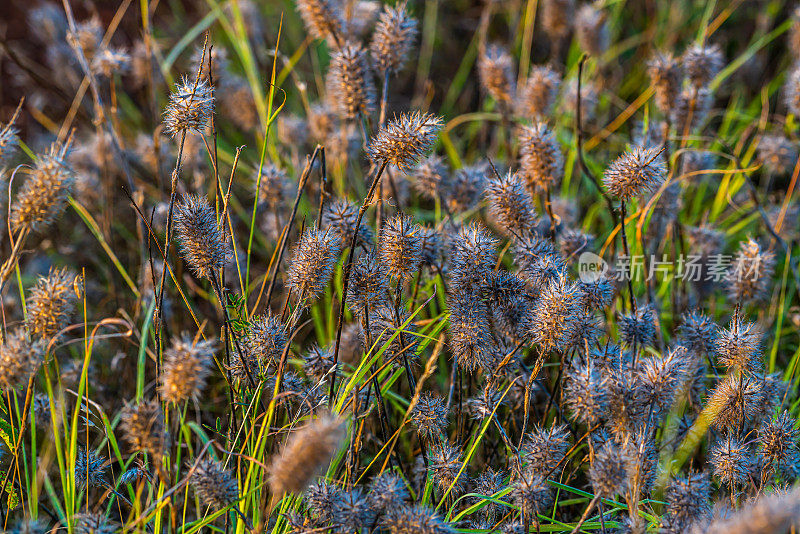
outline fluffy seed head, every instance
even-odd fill
[[[711,449],[709,461],[712,465],[715,476],[722,482],[726,484],[741,484],[746,483],[749,477],[754,459],[752,452],[748,446],[732,436],[728,436],[721,441]]]
[[[523,235],[532,231],[535,223],[536,214],[532,199],[518,174],[510,171],[506,174],[489,179],[486,189],[486,195],[488,199],[490,213],[499,224],[513,235]]]
[[[308,228],[304,232],[294,250],[291,262],[287,270],[287,287],[291,289],[296,296],[312,300],[318,298],[324,291],[332,275],[334,267],[339,258],[341,249],[339,240],[334,232],[327,229],[323,231],[313,228]]]
[[[664,498],[666,502],[664,521],[667,532],[677,534],[685,531],[693,521],[703,518],[710,512],[709,499],[711,488],[708,474],[702,473],[691,473],[684,477],[676,477],[671,480],[666,489]]]
[[[568,278],[563,275],[559,275],[545,285],[535,304],[529,330],[532,340],[539,345],[543,351],[556,350],[565,350],[568,342],[571,338],[575,326],[574,321],[579,314],[581,307],[581,300],[577,284],[569,282]]]
[[[757,439],[760,449],[760,453],[772,469],[784,469],[791,466],[797,460],[798,449],[797,445],[798,431],[795,427],[796,421],[788,412],[784,411],[774,420],[765,421],[757,430]]]
[[[214,110],[214,102],[213,89],[205,79],[198,80],[196,84],[194,79],[183,77],[181,81],[175,84],[175,89],[170,95],[169,102],[164,112],[164,131],[172,137],[177,135],[192,132],[202,133]]]
[[[458,213],[471,210],[476,207],[486,186],[488,166],[481,163],[464,167],[458,170],[451,176],[446,188],[443,188],[443,194],[449,207],[451,212]]]
[[[185,195],[175,207],[175,234],[179,242],[181,255],[194,274],[199,278],[214,280],[217,275],[217,271],[225,266],[229,257],[229,246],[224,232],[217,223],[216,216],[206,197],[191,195]]]
[[[598,57],[604,54],[608,50],[610,39],[606,13],[601,10],[599,6],[592,4],[584,4],[577,12],[575,23],[575,34],[582,50],[593,56]]]
[[[594,460],[589,470],[589,476],[594,492],[604,497],[609,498],[625,492],[628,484],[628,474],[626,468],[626,462],[624,456],[620,454],[619,447],[611,441],[608,441],[596,452]]]
[[[678,60],[669,52],[657,52],[655,56],[647,63],[649,77],[655,89],[655,98],[657,106],[663,113],[668,114],[676,101],[681,88],[682,66]]]
[[[796,145],[783,135],[766,135],[759,140],[758,149],[758,157],[768,171],[778,175],[785,175],[792,172],[798,157],[798,149]]]
[[[197,398],[205,386],[214,352],[214,342],[210,340],[202,340],[196,341],[184,334],[180,339],[173,340],[171,347],[165,351],[161,376],[160,391],[162,398],[167,402],[179,403],[192,398]]]
[[[564,388],[565,396],[564,401],[574,420],[591,428],[607,416],[608,400],[606,386],[607,378],[601,375],[590,359],[586,366],[575,366],[569,369],[565,375]]]
[[[204,506],[208,506],[215,510],[220,510],[239,500],[238,484],[230,470],[224,468],[221,462],[216,461],[211,458],[202,458],[191,473],[189,481],[195,493]]]
[[[369,68],[367,52],[358,42],[347,42],[337,51],[333,54],[327,79],[331,100],[337,107],[341,116],[346,119],[356,119],[360,115],[367,116],[374,110],[377,96],[372,77]]]
[[[331,349],[318,346],[314,344],[304,356],[304,362],[303,367],[306,374],[316,380],[321,380],[327,376],[334,366],[333,359],[333,354]]]
[[[366,494],[359,487],[354,487],[350,490],[340,492],[334,504],[334,508],[332,514],[332,521],[335,531],[340,532],[357,532],[371,525],[374,519],[374,514],[371,507],[371,503]]]
[[[708,399],[706,409],[714,416],[712,424],[717,429],[737,430],[741,425],[752,420],[759,411],[760,405],[763,401],[763,387],[760,379],[754,379],[746,378],[742,380],[734,374],[730,374],[721,380]]]
[[[478,286],[490,278],[490,272],[494,269],[497,241],[480,223],[472,223],[468,226],[459,228],[458,232],[451,236],[447,249],[448,258],[450,266],[450,274],[453,285],[459,288],[468,289],[470,285]]]
[[[434,448],[431,452],[429,460],[429,468],[433,480],[440,492],[444,492],[452,487],[451,494],[458,495],[463,492],[467,481],[464,473],[458,474],[462,467],[461,454],[460,448],[446,444],[440,444],[442,446]]]
[[[553,500],[552,491],[543,478],[536,476],[529,477],[520,477],[512,487],[511,495],[511,499],[521,510],[523,517],[529,518],[533,524],[538,524],[537,514],[544,513],[552,506]]]
[[[381,523],[385,529],[392,534],[451,534],[456,531],[440,517],[435,511],[420,504],[414,504],[398,507],[394,507],[388,510]]]
[[[75,275],[66,269],[51,268],[47,277],[39,277],[35,286],[31,289],[27,306],[28,314],[26,321],[26,326],[32,339],[40,339],[47,342],[58,334],[61,330],[67,326],[72,315],[77,297],[75,287],[78,282]]]
[[[401,213],[386,221],[381,231],[379,254],[379,260],[381,264],[391,276],[401,280],[409,279],[416,272],[421,260],[421,238],[419,234],[419,227],[411,217]]]
[[[44,355],[45,347],[45,342],[41,340],[30,341],[24,329],[17,329],[7,335],[0,347],[0,389],[9,391],[27,384],[28,380],[38,369]]]
[[[341,17],[343,10],[338,1],[334,0],[297,0],[297,9],[301,16],[308,32],[314,39],[329,39],[332,43],[335,39],[335,36],[340,36],[343,24]]]
[[[604,174],[603,181],[608,192],[622,201],[628,201],[633,198],[652,192],[659,188],[664,181],[666,170],[663,162],[659,155],[659,149],[638,146],[622,155],[610,165]]]
[[[323,225],[336,234],[340,241],[342,248],[348,247],[354,234],[358,213],[358,207],[353,203],[346,200],[333,200],[325,205],[322,219]],[[373,239],[373,234],[369,226],[363,224],[359,226],[358,237],[356,241],[356,246],[368,246],[372,245]]]
[[[284,169],[272,164],[267,164],[262,167],[259,194],[259,201],[263,204],[265,208],[271,211],[283,208],[290,200],[291,191],[288,174]],[[258,180],[258,173],[256,172],[253,178],[255,184]]]
[[[551,68],[544,65],[534,65],[516,101],[516,112],[522,116],[534,120],[540,120],[546,117],[551,111],[556,99],[561,83],[561,77]]]
[[[677,331],[682,344],[689,350],[701,354],[710,354],[714,349],[717,338],[717,327],[713,320],[701,312],[688,312],[682,317],[682,322]]]
[[[523,461],[527,462],[527,472],[533,476],[543,476],[549,473],[552,468],[563,459],[569,448],[569,432],[566,425],[557,425],[547,428],[538,425],[526,435],[521,450],[524,454]]]
[[[447,426],[448,420],[448,411],[443,399],[439,396],[431,393],[423,393],[418,400],[411,413],[411,421],[421,436],[426,439],[438,439]]]
[[[721,49],[718,45],[703,46],[704,45],[693,45],[684,52],[682,59],[682,65],[687,77],[692,85],[697,88],[705,87],[719,72],[723,64],[723,57]]]
[[[485,92],[507,110],[512,100],[514,81],[513,59],[506,49],[498,44],[490,44],[481,52],[478,62],[478,72],[481,85]]]
[[[304,427],[293,432],[279,454],[274,459],[271,465],[269,483],[273,498],[279,498],[285,493],[297,493],[303,491],[328,465],[345,437],[345,426],[341,420],[330,414],[323,414],[310,422]]]
[[[795,115],[800,115],[800,66],[795,66],[790,72],[785,83],[784,90],[784,100],[789,111],[790,112]]]
[[[750,239],[746,242],[742,242],[739,250],[733,260],[727,278],[729,284],[728,291],[729,295],[732,300],[746,305],[762,301],[768,296],[775,263],[775,256],[772,251],[763,249],[756,241]]]
[[[38,156],[34,169],[27,171],[27,178],[18,194],[12,203],[10,219],[12,229],[16,231],[24,229],[35,232],[40,231],[52,224],[65,208],[68,196],[72,190],[76,178],[66,163],[66,149],[53,144],[48,152]]]
[[[123,410],[121,416],[121,425],[125,436],[134,450],[146,451],[158,457],[164,450],[166,443],[166,435],[164,429],[164,416],[159,403],[155,399],[134,404],[127,405]]]
[[[467,372],[472,373],[479,369],[485,372],[491,372],[499,357],[497,346],[492,338],[487,307],[480,299],[466,292],[454,292],[449,298],[450,319],[449,319],[450,347],[458,365]]]
[[[635,346],[643,347],[652,345],[655,338],[657,318],[651,306],[639,306],[634,315],[623,315],[619,316],[618,324],[620,339],[624,346],[631,347]]]
[[[637,369],[638,389],[637,401],[643,402],[648,406],[652,404],[659,411],[668,410],[672,404],[679,386],[683,383],[687,366],[687,350],[682,346],[671,350],[665,355],[648,357],[641,360],[640,365]]]
[[[551,39],[556,40],[564,38],[571,30],[573,23],[573,18],[576,10],[575,5],[575,0],[543,0],[541,6],[542,26],[545,32]]]
[[[115,534],[121,530],[121,526],[115,522],[107,520],[103,514],[91,513],[82,513],[74,515],[74,527],[73,531],[77,534]]]
[[[3,167],[7,163],[17,150],[19,140],[17,136],[17,131],[12,124],[8,124],[1,129],[0,130],[0,167]]]
[[[385,5],[376,25],[370,48],[374,68],[379,75],[394,74],[400,71],[405,63],[412,48],[418,32],[416,20],[408,15],[406,2],[400,2],[395,6]]]
[[[98,454],[91,450],[87,450],[79,447],[75,461],[75,469],[74,473],[76,486],[80,488],[90,487],[103,486],[105,483],[106,463],[106,458]]]
[[[368,147],[369,156],[376,163],[390,162],[404,172],[412,167],[424,156],[430,151],[443,125],[443,119],[432,114],[417,111],[412,113],[404,113],[399,118],[395,118],[379,131]]]
[[[760,371],[762,366],[761,351],[762,333],[754,323],[746,322],[736,316],[727,328],[721,328],[716,337],[715,346],[719,363],[729,369],[733,369],[756,373]]]
[[[385,471],[373,479],[370,485],[370,490],[369,497],[373,510],[386,512],[395,507],[403,506],[408,500],[410,496],[403,479],[398,475],[389,471]]]
[[[348,287],[347,303],[353,309],[354,313],[361,315],[368,309],[374,309],[379,306],[386,303],[389,287],[387,274],[385,268],[376,260],[374,251],[360,257],[352,269],[350,283]]]
[[[413,186],[420,195],[430,199],[437,199],[443,190],[449,189],[449,181],[450,177],[448,168],[441,156],[431,155],[421,160],[412,173],[414,180]]]
[[[560,182],[563,174],[563,157],[555,137],[545,123],[540,122],[530,126],[522,126],[519,131],[520,157],[520,172],[526,179],[529,192],[533,195],[540,189],[552,188]]]
[[[693,89],[686,88],[678,94],[671,111],[671,121],[677,131],[683,133],[687,128],[690,132],[700,126],[707,118],[713,104],[713,94],[706,88],[700,88],[695,95]]]
[[[285,327],[279,318],[271,313],[252,318],[246,338],[245,345],[246,352],[257,362],[262,369],[272,365],[277,365],[287,343],[287,338]]]

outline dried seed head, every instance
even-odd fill
[[[657,52],[655,56],[648,62],[647,66],[649,75],[655,91],[655,99],[658,107],[664,114],[669,114],[676,101],[681,89],[681,80],[683,73],[682,66],[678,60],[669,52]]]
[[[595,117],[599,100],[600,86],[590,79],[582,80],[581,87],[581,109],[582,119],[587,122],[592,121]],[[575,116],[577,112],[577,102],[578,84],[576,78],[572,78],[564,84],[562,94],[560,107],[566,113],[570,115]]]
[[[791,470],[798,458],[798,431],[796,427],[796,419],[784,410],[776,419],[763,422],[757,430],[757,439],[759,447],[759,452],[771,470]]]
[[[271,313],[260,316],[256,316],[251,319],[245,342],[245,351],[251,357],[257,368],[262,369],[277,365],[288,341],[284,325],[279,318]]]
[[[125,48],[114,48],[106,46],[101,46],[91,58],[90,69],[94,75],[110,78],[115,75],[122,75],[127,74],[130,69],[132,60],[130,55]]]
[[[421,238],[419,234],[419,227],[411,217],[401,213],[386,221],[381,231],[379,253],[379,260],[381,264],[391,276],[403,281],[409,279],[416,272],[421,261]]]
[[[468,226],[460,228],[456,234],[452,236],[447,249],[451,280],[455,288],[472,290],[482,284],[490,278],[490,272],[494,269],[497,241],[480,223],[472,223]]]
[[[731,510],[726,514],[717,518],[708,525],[699,524],[697,532],[712,534],[778,533],[791,532],[797,528],[800,515],[800,492],[796,488],[770,493],[765,492],[751,501],[735,513]]]
[[[348,289],[347,302],[355,314],[362,315],[369,309],[375,309],[380,306],[386,304],[389,287],[389,282],[386,270],[383,265],[377,262],[373,250],[369,253],[361,256],[352,269],[350,282]]]
[[[503,391],[494,388],[491,383],[487,383],[481,390],[478,395],[467,400],[467,411],[472,418],[479,420],[483,420],[489,417],[505,403]]]
[[[606,14],[598,4],[585,4],[578,9],[575,21],[575,34],[581,49],[591,55],[597,57],[601,56],[609,49],[610,37]]]
[[[513,59],[507,50],[499,44],[490,44],[481,52],[478,62],[478,72],[482,89],[497,102],[500,106],[506,109],[511,105],[513,92],[514,78]]]
[[[388,162],[393,164],[405,173],[430,151],[443,125],[443,121],[440,117],[427,113],[417,111],[412,113],[404,113],[398,118],[392,120],[378,132],[368,147],[368,153],[373,162],[380,164]]]
[[[327,227],[336,234],[339,239],[341,248],[349,247],[354,233],[358,214],[358,207],[353,203],[346,200],[333,200],[325,205],[322,219],[323,225]],[[363,224],[359,226],[358,237],[356,241],[356,246],[370,247],[373,242],[373,233],[370,227]]]
[[[370,47],[373,65],[377,73],[384,76],[394,74],[400,71],[405,63],[413,46],[418,32],[417,27],[417,21],[408,14],[407,5],[403,0],[393,7],[387,4],[381,13],[377,22]]]
[[[356,532],[368,527],[373,523],[375,514],[372,510],[370,501],[365,493],[359,487],[353,487],[351,490],[339,492],[335,501],[331,521],[334,527],[334,531],[341,532]]]
[[[465,487],[467,480],[465,473],[460,473],[462,465],[461,456],[461,450],[457,447],[446,444],[439,446],[430,451],[429,465],[429,469],[433,482],[441,493],[450,490],[450,494],[456,496],[462,493]]]
[[[601,311],[610,305],[614,297],[614,288],[610,280],[606,277],[602,277],[590,282],[578,281],[578,287],[584,308],[588,311]]]
[[[758,146],[758,156],[760,160],[769,172],[779,175],[785,175],[793,171],[797,161],[798,155],[798,147],[790,140],[782,135],[765,135],[760,140]]]
[[[743,321],[740,317],[735,317],[727,328],[720,328],[716,336],[715,347],[719,363],[728,368],[753,373],[759,373],[763,367],[761,350],[762,338],[762,331],[753,323]]]
[[[103,486],[107,483],[105,482],[106,464],[106,458],[98,454],[91,450],[87,450],[83,447],[78,449],[75,461],[75,469],[74,473],[76,487],[81,488]]]
[[[409,500],[410,496],[405,482],[402,477],[387,470],[373,478],[370,486],[369,499],[373,510],[386,513],[391,509],[402,506]]]
[[[273,164],[267,164],[262,167],[261,174],[260,187],[258,195],[259,201],[263,204],[265,208],[271,211],[283,209],[292,197],[292,189],[287,172],[283,169]],[[253,184],[258,183],[258,172],[253,175]]]
[[[579,230],[574,230],[570,229],[563,232],[559,237],[560,251],[562,256],[568,260],[584,252],[592,250],[594,245],[594,236],[583,232]]]
[[[66,163],[66,148],[53,144],[47,153],[39,155],[34,168],[28,171],[28,176],[22,188],[12,204],[10,218],[12,230],[27,230],[35,232],[43,230],[55,221],[62,212],[66,205],[68,196],[72,190],[76,178]]]
[[[287,286],[297,297],[313,300],[319,297],[324,291],[331,278],[341,250],[339,240],[335,233],[327,229],[323,231],[313,228],[308,228],[304,232],[294,250],[292,259],[287,270],[286,279]]]
[[[451,534],[456,531],[433,510],[422,505],[418,504],[413,504],[389,509],[381,521],[382,526],[391,534]]]
[[[618,325],[620,340],[624,346],[629,347],[637,346],[640,347],[650,346],[654,343],[657,325],[657,317],[651,306],[639,306],[634,315],[620,315],[618,319]]]
[[[367,52],[358,42],[348,42],[332,55],[327,81],[331,100],[337,108],[341,117],[347,119],[357,119],[360,115],[367,116],[375,109],[377,95],[369,68]]]
[[[104,515],[93,513],[82,513],[74,515],[74,526],[73,531],[77,534],[117,534],[121,529],[121,525],[107,519]]]
[[[326,39],[333,43],[342,33],[343,22],[341,16],[343,12],[343,8],[337,0],[297,0],[297,9],[305,25],[308,32],[313,38],[322,40]]]
[[[448,411],[444,401],[441,397],[432,393],[423,393],[419,398],[417,403],[411,412],[411,421],[416,428],[421,437],[427,440],[438,440],[447,426],[448,420]]]
[[[760,408],[759,404],[763,402],[764,393],[762,384],[760,379],[741,379],[733,375],[729,375],[722,379],[708,399],[706,407],[710,414],[714,416],[712,424],[717,429],[737,430],[745,423],[754,419]]]
[[[555,187],[561,180],[563,173],[563,157],[554,134],[543,121],[534,125],[520,127],[518,136],[520,147],[520,173],[525,177],[530,194],[534,195],[536,191]]]
[[[39,277],[34,287],[30,289],[27,307],[28,315],[25,324],[32,339],[39,339],[48,342],[69,324],[78,296],[75,289],[80,283],[75,274],[65,269],[51,268],[47,277]]]
[[[717,338],[717,327],[713,320],[701,312],[687,312],[682,319],[682,323],[679,327],[677,332],[680,337],[680,341],[689,351],[701,354],[709,354],[713,352]]]
[[[385,361],[390,361],[395,365],[399,365],[405,357],[411,362],[415,362],[418,339],[415,334],[416,328],[412,322],[403,326],[410,316],[401,305],[399,319],[396,314],[396,310],[393,304],[376,307],[371,313],[369,320],[369,328],[372,342],[378,347],[385,347],[384,356]]]
[[[442,188],[443,195],[448,205],[451,212],[458,213],[471,210],[476,207],[486,186],[488,170],[488,165],[481,163],[474,165],[467,166],[458,170],[451,176],[446,188]]]
[[[548,351],[553,350],[560,351],[565,350],[569,341],[572,337],[575,326],[575,320],[581,309],[581,297],[577,284],[569,282],[568,278],[563,275],[558,275],[544,286],[535,304],[529,330],[532,340],[540,346],[541,350]]]
[[[800,115],[800,66],[795,66],[790,72],[785,83],[784,90],[784,99],[789,112],[795,115]]]
[[[521,451],[524,455],[522,460],[527,462],[526,471],[533,476],[544,476],[563,459],[569,448],[569,432],[566,425],[557,425],[547,428],[538,425],[525,436]]]
[[[179,242],[181,255],[195,276],[212,280],[216,279],[217,271],[224,268],[229,258],[229,246],[224,232],[217,223],[216,216],[206,197],[191,195],[184,195],[180,202],[175,207],[174,223],[175,227],[175,234]]]
[[[621,200],[626,202],[635,197],[639,197],[657,190],[664,181],[666,170],[663,160],[659,157],[659,149],[638,146],[625,153],[612,163],[605,172],[603,178],[604,184],[609,193]]]
[[[575,5],[575,0],[543,0],[541,6],[542,26],[545,32],[551,39],[556,40],[562,39],[568,35],[573,25],[573,18],[576,10]]]
[[[755,459],[749,446],[740,442],[740,441],[731,435],[721,441],[711,449],[709,461],[712,465],[715,476],[722,482],[726,484],[743,484],[747,482]]]
[[[16,151],[18,146],[19,140],[17,136],[17,131],[11,122],[0,129],[0,169],[9,161]]]
[[[164,131],[172,137],[177,135],[192,132],[202,133],[214,110],[214,102],[213,89],[205,79],[194,80],[184,76],[181,81],[175,84],[175,89],[170,95],[169,102],[164,112]]]
[[[696,93],[691,89],[685,89],[678,95],[672,107],[671,116],[671,121],[677,132],[683,133],[688,130],[690,132],[698,128],[707,118],[713,104],[713,96],[709,90],[705,88],[701,88]]]
[[[323,414],[309,422],[306,426],[291,433],[286,443],[279,454],[273,459],[270,469],[269,485],[274,499],[280,498],[284,493],[298,493],[304,490],[329,464],[345,437],[345,425],[339,418],[330,414]]]
[[[687,531],[688,527],[695,521],[706,518],[710,512],[709,498],[711,489],[709,477],[706,473],[691,473],[685,477],[676,477],[672,479],[666,489],[664,498],[666,503],[662,526],[668,534],[677,534]]]
[[[121,411],[121,425],[125,436],[134,450],[148,452],[157,456],[162,454],[166,445],[167,437],[165,433],[164,416],[158,400],[151,400],[128,405]]]
[[[527,518],[533,525],[538,525],[538,520],[537,515],[546,513],[553,503],[553,498],[552,491],[543,478],[534,476],[529,479],[525,477],[520,477],[512,487],[511,496],[511,501],[519,507],[523,517]]]
[[[443,191],[449,190],[449,185],[450,177],[449,170],[441,156],[431,155],[421,160],[412,173],[414,180],[414,187],[421,196],[436,200]]]
[[[608,404],[608,397],[606,387],[607,378],[600,373],[591,360],[587,364],[575,366],[568,369],[565,375],[564,387],[565,397],[564,401],[574,420],[585,425],[590,428],[596,425],[607,416]]]
[[[742,242],[738,251],[731,264],[727,279],[729,284],[728,291],[730,298],[735,302],[745,304],[753,304],[763,301],[768,296],[775,263],[775,254],[770,250],[764,250],[754,239],[750,239],[746,242]]]
[[[211,371],[210,366],[213,359],[214,347],[214,342],[210,340],[195,341],[185,334],[179,339],[174,339],[170,348],[164,352],[162,373],[161,373],[159,390],[164,401],[178,403],[198,397],[205,386],[207,378]]]
[[[189,477],[189,481],[196,495],[204,506],[208,506],[215,510],[223,509],[239,500],[239,493],[237,481],[230,470],[224,468],[223,464],[211,458],[203,458],[197,462]]]
[[[424,226],[420,226],[418,232],[421,242],[421,256],[422,264],[426,266],[433,266],[441,263],[442,246],[439,232],[434,228]]]
[[[499,225],[513,235],[525,235],[532,232],[535,224],[536,213],[534,207],[533,200],[524,185],[518,174],[510,171],[506,174],[489,179],[486,189],[486,195],[489,202],[489,212]]]
[[[641,402],[647,406],[652,405],[656,411],[655,413],[659,413],[670,408],[680,386],[684,381],[688,364],[688,353],[684,347],[676,347],[665,355],[648,357],[641,360],[636,370],[637,376],[637,402]]]
[[[8,334],[0,347],[0,389],[7,391],[13,390],[27,384],[31,376],[36,373],[42,361],[45,350],[45,342],[41,340],[30,341],[24,329],[18,329]]]
[[[619,494],[623,494],[627,489],[629,483],[626,461],[625,457],[620,453],[619,446],[611,441],[607,441],[595,454],[595,457],[589,470],[589,478],[595,493],[604,497],[609,498]]]
[[[487,373],[493,370],[500,357],[498,349],[491,333],[487,307],[479,298],[465,292],[457,292],[449,296],[448,305],[450,312],[449,324],[450,342],[451,350],[458,365],[470,374],[480,369]]]
[[[692,85],[698,89],[706,86],[719,72],[722,67],[724,59],[720,47],[717,45],[704,46],[700,45],[693,45],[685,51],[681,59],[684,72]]]
[[[341,490],[336,486],[323,481],[311,484],[305,491],[305,500],[308,507],[311,518],[322,523],[326,523],[330,521],[332,517],[332,512]]]
[[[561,83],[561,76],[551,68],[544,65],[536,65],[531,67],[531,71],[516,101],[516,110],[519,115],[534,120],[541,120],[548,116],[552,109],[558,94]]]
[[[46,522],[40,520],[26,519],[22,519],[10,529],[6,531],[9,534],[47,534],[50,530]]]
[[[323,348],[318,345],[313,345],[304,356],[303,368],[307,376],[318,381],[322,380],[327,377],[334,367],[333,356],[333,352],[330,347]]]

